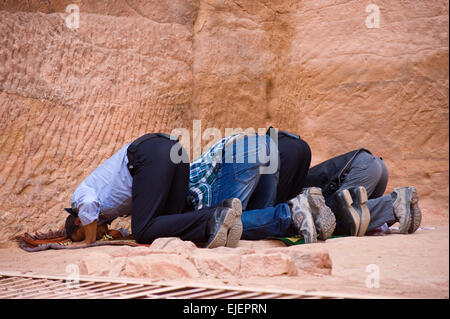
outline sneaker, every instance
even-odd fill
[[[237,247],[239,241],[242,235],[243,230],[242,219],[241,220],[242,212],[242,202],[237,198],[231,198],[223,201],[220,206],[233,209],[235,213],[235,220],[233,224],[230,228],[228,232],[227,237],[226,247],[234,248]]]
[[[412,187],[399,188],[395,188],[393,194],[397,195],[396,196],[393,206],[394,212],[396,219],[400,224],[398,232],[402,234],[411,233],[415,232],[420,225],[421,221],[421,212],[418,206],[418,197],[417,190],[411,186]]]
[[[325,240],[332,235],[335,229],[336,225],[336,221],[335,216],[329,207],[325,204],[325,200],[322,194],[322,190],[317,187],[313,187],[309,188],[306,188],[300,196],[306,196],[308,204],[314,220],[316,230],[321,240]]]
[[[311,213],[309,204],[306,196],[301,194],[287,202],[290,208],[291,212],[291,218],[294,228],[298,234],[302,235],[306,243],[317,243],[317,234],[312,213]]]
[[[359,186],[361,187],[356,187],[348,188],[353,201],[352,205],[355,209],[358,214],[360,218],[360,223],[358,231],[357,236],[364,236],[368,228],[370,221],[370,212],[366,204],[368,199],[367,192],[365,187]]]

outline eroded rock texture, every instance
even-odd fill
[[[80,273],[84,275],[145,278],[155,280],[195,279],[199,278],[206,279],[219,278],[217,279],[287,276],[301,276],[307,273],[318,275],[332,275],[332,262],[328,250],[320,245],[305,245],[286,247],[282,242],[266,241],[261,241],[260,247],[251,248],[251,243],[242,240],[237,248],[220,247],[213,249],[198,248],[191,242],[181,240],[177,238],[157,238],[150,247],[121,247],[111,253],[103,252],[86,252],[86,256],[77,263],[80,268]],[[276,246],[276,248],[270,248],[270,244]]]
[[[365,1],[267,0],[65,1],[28,1],[2,0],[0,6],[0,224],[4,231],[0,235],[0,242],[27,231],[32,232],[60,228],[65,217],[62,208],[68,205],[72,192],[88,174],[124,144],[147,132],[162,131],[169,133],[176,127],[191,128],[193,119],[202,120],[202,127],[233,128],[264,128],[270,125],[300,133],[309,143],[313,152],[313,163],[358,147],[366,147],[385,159],[390,170],[389,188],[411,184],[416,185],[427,212],[448,215],[448,0],[375,1],[380,9],[380,28],[368,29],[365,22],[368,15]],[[80,9],[80,28],[71,30],[66,25],[66,5],[76,3]]]

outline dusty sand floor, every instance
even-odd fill
[[[211,279],[203,279],[196,282],[215,284],[246,285],[268,288],[287,288],[305,291],[319,291],[339,293],[364,294],[363,295],[408,298],[449,298],[449,230],[448,219],[430,217],[423,222],[421,226],[435,226],[434,230],[420,230],[411,235],[392,234],[387,236],[358,238],[354,237],[338,238],[319,243],[328,249],[333,265],[332,275],[323,275],[304,272],[294,277],[284,276],[257,278],[235,278],[227,280]],[[0,248],[0,271],[32,272],[40,274],[53,275],[66,275],[66,265],[78,262],[87,251],[110,251],[119,248],[115,247],[95,247],[86,249],[61,251],[53,250],[31,253],[26,252],[17,247]],[[372,273],[366,272],[367,266],[372,264],[377,265],[379,270],[380,288],[366,288],[366,278]]]

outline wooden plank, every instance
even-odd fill
[[[61,291],[63,291],[60,293],[65,293],[67,290],[72,289],[80,289],[78,288],[72,288],[68,287],[69,283],[65,282],[59,282],[61,283],[59,288],[48,291],[43,292],[33,297],[34,298],[38,298],[36,297],[43,298],[48,298],[52,296]],[[85,283],[80,283],[79,286],[81,288],[89,287],[98,283],[94,282],[83,282]]]
[[[262,293],[262,295],[257,298],[259,299],[276,299],[282,296],[282,295],[277,293],[277,294],[264,293],[263,295]]]
[[[24,299],[32,299],[37,298],[43,295],[48,294],[49,290],[55,289],[59,287],[65,286],[67,285],[66,283],[62,283],[58,281],[54,281],[51,285],[48,285],[44,287],[45,291],[42,291],[42,287],[31,287],[27,288],[23,295],[19,298]]]
[[[13,281],[6,283],[0,283],[0,289],[6,288],[19,283],[21,282],[25,282],[30,280],[30,278],[19,278],[15,277]]]
[[[193,299],[197,298],[202,299],[203,297],[207,298],[211,298],[207,296],[209,296],[214,295],[223,291],[224,290],[219,290],[215,289],[213,290],[209,290],[202,292],[197,293],[192,295],[188,295],[185,297],[189,299]],[[213,296],[212,298],[214,298]]]
[[[186,290],[178,291],[170,293],[164,294],[164,297],[175,297],[184,295],[192,293],[194,293],[202,291],[207,291],[207,289],[205,288],[189,288]]]
[[[145,289],[147,287],[144,287],[144,290],[145,291],[133,294],[122,294],[122,297],[125,299],[130,299],[137,298],[142,296],[143,297],[147,295],[156,295],[162,298],[161,293],[167,292],[172,290],[176,290],[181,289],[186,287],[180,286],[175,286],[173,287],[166,287],[158,289],[153,289],[151,290]]]
[[[248,299],[250,298],[259,296],[262,293],[260,292],[252,292],[242,293],[241,291],[241,293],[234,297],[226,298],[229,299]]]
[[[219,299],[223,299],[231,296],[241,294],[241,292],[239,291],[231,291],[233,290],[229,291],[229,290],[215,296],[215,298]]]
[[[252,298],[255,293],[259,293],[259,298],[266,296],[274,296],[285,299],[300,298],[342,299],[346,298],[363,299],[363,298],[376,299],[380,298],[387,299],[395,299],[399,296],[390,296],[371,294],[348,293],[316,291],[306,293],[305,291],[280,288],[272,288],[268,289],[259,287],[221,285],[216,285],[194,282],[176,281],[164,282],[141,279],[79,276],[80,287],[86,287],[102,283],[107,283],[110,285],[119,283],[127,285],[122,285],[112,286],[124,288],[130,284],[147,285],[149,289],[144,296],[142,292],[136,292],[132,289],[126,289],[130,293],[112,294],[108,294],[106,288],[101,290],[101,295],[107,298],[111,297],[124,298],[175,298],[184,294],[187,297],[182,291],[178,292],[173,290],[182,289],[185,291],[196,289],[200,293],[202,288],[209,290],[207,291],[216,290],[220,291],[216,294],[210,294],[217,298]],[[20,288],[22,294],[28,298],[42,298],[46,296],[51,296],[55,293],[67,295],[67,276],[60,276],[35,274],[6,271],[0,271],[0,299],[3,295],[10,296],[17,296],[17,291],[5,290],[10,289],[16,285]],[[27,278],[54,280],[58,280],[56,291],[50,292],[46,288],[39,292],[35,290],[24,286],[28,282]],[[46,286],[42,281],[39,287]],[[163,292],[172,292],[170,295]],[[88,297],[85,293],[82,297]],[[49,283],[48,286],[55,285]],[[1,287],[6,288],[2,291]],[[73,293],[68,296],[74,296]]]
[[[51,298],[51,299],[56,298],[60,299],[65,298],[69,298],[73,296],[82,295],[93,293],[94,293],[95,289],[95,288],[99,288],[111,285],[110,283],[97,283],[95,284],[90,286],[86,286],[81,288],[73,288],[67,287],[65,292],[59,293],[55,293]]]

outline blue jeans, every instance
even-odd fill
[[[291,231],[291,223],[290,210],[287,204],[279,204],[274,206],[276,200],[279,172],[279,157],[277,148],[271,141],[270,136],[260,136],[259,140],[256,136],[247,136],[226,148],[223,156],[223,160],[219,167],[218,176],[212,187],[212,205],[218,205],[227,198],[239,198],[243,206],[243,213],[242,217],[243,229],[242,239],[253,240],[263,239],[272,236],[287,236]],[[265,152],[264,156],[276,153],[275,159],[278,163],[268,163],[262,155],[262,159],[258,156],[261,152]],[[276,165],[275,172],[268,170],[262,173],[261,169]]]
[[[224,150],[222,161],[218,166],[217,178],[212,185],[212,206],[218,205],[224,200],[228,198],[239,198],[243,206],[243,210],[261,208],[273,206],[275,202],[279,171],[279,155],[276,147],[268,135],[262,135],[258,136],[246,136],[227,146]]]
[[[260,209],[244,211],[242,215],[243,230],[242,239],[249,240],[258,240],[273,236],[278,237],[283,237],[292,235],[295,233],[291,225],[291,213],[288,204],[283,203],[277,205],[274,207],[268,207]]]

